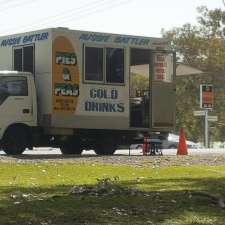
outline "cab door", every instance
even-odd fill
[[[8,124],[22,122],[28,122],[33,120],[33,114],[32,99],[29,88],[30,87],[29,82],[29,81],[26,76],[24,76],[9,74],[11,75],[5,76],[0,76],[0,114],[1,116],[0,123],[4,123]]]
[[[151,90],[151,100],[150,113],[151,117],[150,122],[150,126],[151,130],[156,131],[169,131],[173,129],[175,124],[175,110],[176,104],[175,106],[176,101],[175,100],[176,96],[175,81],[175,76],[176,66],[175,59],[176,57],[174,52],[162,51],[153,51],[151,55],[151,65],[150,69],[151,69],[152,78],[150,82]]]

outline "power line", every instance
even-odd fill
[[[5,2],[5,7],[2,7],[1,8],[0,14],[6,13],[6,11],[10,9],[10,10],[16,8],[23,6],[25,4],[34,4],[36,0],[31,0],[33,1],[27,0],[20,0],[22,1],[15,0],[11,0],[14,2]],[[0,3],[1,5],[1,1]],[[2,5],[4,6],[4,4]]]
[[[63,24],[73,19],[79,20],[84,18],[84,16],[88,16],[100,11],[101,11],[114,8],[132,1],[133,0],[128,0],[122,1],[118,0],[113,2],[112,1],[102,0],[96,0],[91,3],[87,3],[78,8],[76,8],[69,10],[63,12],[54,16],[50,17],[43,18],[42,21],[34,22],[25,26],[20,32],[22,32],[27,31],[30,27],[33,31],[35,27],[39,27],[40,30],[40,25],[43,29],[43,27],[53,23]],[[10,29],[13,30],[18,29],[16,28],[14,29]]]
[[[10,3],[14,2],[18,0],[1,0],[0,2],[1,6],[3,4],[12,4]]]
[[[83,19],[84,16],[88,16],[87,17],[96,13],[100,11],[116,8],[119,6],[126,4],[129,2],[129,3],[133,0],[122,0],[124,1],[120,1],[119,4],[114,2],[110,2],[111,4],[107,6],[101,8],[95,9],[93,11],[93,9],[87,12],[87,11],[81,14],[82,15],[73,16],[69,18],[65,18],[65,20],[61,21],[62,24],[63,22],[63,24],[73,19],[79,20]]]
[[[77,15],[79,14],[80,16],[83,12],[87,12],[88,10],[96,8],[101,6],[102,5],[107,4],[111,2],[113,2],[110,0],[95,0],[97,1],[93,1],[90,3],[86,3],[81,6],[77,8],[75,8],[68,10],[62,12],[50,17],[46,17],[41,20],[43,21],[39,21],[35,23],[30,24],[33,26],[38,25],[45,25],[51,23],[49,22],[54,22],[59,21],[59,23],[61,19],[70,18],[75,14]],[[114,1],[118,1],[119,0],[114,0]],[[45,22],[48,21],[47,23]]]
[[[105,10],[110,9],[123,5],[125,3],[133,1],[131,0],[114,0],[113,2],[111,1],[106,2],[104,5],[100,4],[99,6],[93,7],[92,6],[88,7],[83,10],[78,11],[75,13],[70,14],[70,16],[68,16],[68,14],[65,16],[63,16],[59,19],[58,20],[53,18],[52,22],[57,23],[61,23],[59,24],[65,23],[72,20],[76,19],[77,20],[82,19],[86,16],[89,16],[97,12]],[[43,26],[50,24],[48,23],[42,23]]]
[[[102,4],[102,3],[106,2],[106,3],[110,1],[111,0],[95,0],[90,3],[86,3],[79,7],[73,8],[69,10],[65,10],[50,17],[45,17],[38,21],[36,20],[30,23],[23,26],[23,30],[25,30],[29,29],[29,28],[33,29],[33,27],[42,26],[46,24],[49,24],[50,21],[54,21],[53,22],[57,19],[68,17],[68,15],[83,12],[81,11],[85,11],[89,8],[92,8]],[[13,27],[10,29],[6,29],[4,33],[11,32],[9,31],[14,31],[14,30],[19,28],[17,27]],[[24,29],[24,27],[27,28],[27,29]],[[45,22],[48,21],[47,23]]]

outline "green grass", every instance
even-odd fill
[[[202,166],[155,168],[139,168],[124,166],[114,166],[97,164],[53,163],[0,163],[0,225],[25,225],[32,224],[49,225],[100,224],[149,224],[172,225],[176,224],[183,225],[214,225],[225,224],[225,211],[211,202],[207,198],[195,196],[190,196],[189,190],[202,190],[221,195],[225,198],[225,166],[210,167]],[[117,184],[122,187],[140,190],[142,192],[132,195],[128,193],[99,195],[97,196],[88,194],[74,195],[69,194],[69,190],[75,185],[81,185],[85,184],[96,185],[97,179],[119,177]],[[27,198],[17,198],[13,199],[11,195],[17,193],[30,194]]]

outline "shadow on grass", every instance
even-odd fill
[[[91,224],[133,224],[159,224],[206,225],[220,225],[224,224],[225,218],[225,211],[221,209],[216,205],[206,198],[191,196],[188,190],[203,190],[219,194],[225,197],[225,179],[219,179],[209,178],[205,179],[143,179],[141,182],[136,180],[125,182],[117,182],[116,185],[133,189],[143,185],[146,190],[134,193],[130,192],[112,193],[96,193],[68,194],[72,186],[60,186],[27,188],[19,187],[10,187],[6,186],[0,188],[0,212],[1,224],[28,224],[62,225]],[[29,195],[25,198],[11,198],[10,194],[18,192]]]

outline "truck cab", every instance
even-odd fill
[[[1,145],[6,153],[14,153],[18,154],[23,152],[24,148],[28,146],[29,137],[31,128],[37,126],[37,111],[36,94],[34,82],[33,77],[31,73],[10,71],[2,71],[0,74],[0,135]]]

